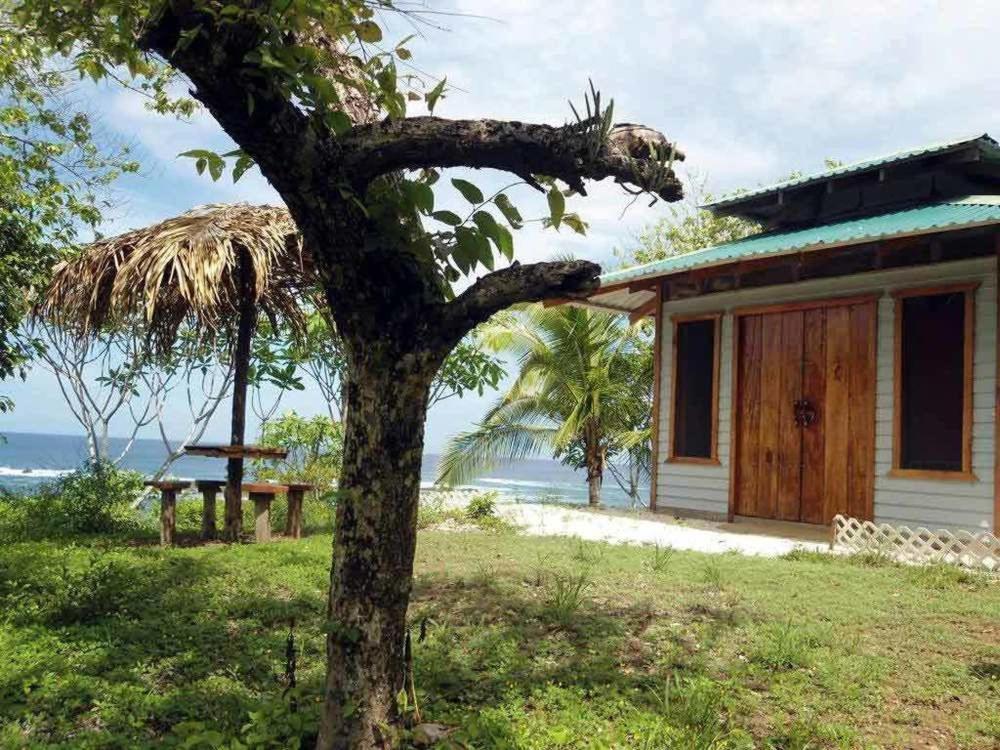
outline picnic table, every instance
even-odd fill
[[[193,484],[202,495],[203,504],[200,535],[202,540],[213,540],[217,538],[216,503],[218,493],[225,490],[226,480],[203,479],[194,481],[180,480],[165,480],[147,481],[145,485],[159,489],[161,502],[160,523],[160,541],[163,546],[173,545],[176,529],[176,499],[178,493],[190,488]],[[304,493],[314,488],[311,484],[301,483],[278,484],[274,483],[242,483],[242,490],[255,505],[255,539],[261,543],[271,541],[271,524],[270,513],[273,497],[284,493],[288,504],[284,535],[294,539],[301,538]],[[234,457],[276,459],[285,458],[289,452],[285,449],[256,445],[193,444],[185,447],[185,453],[189,455],[230,459]]]

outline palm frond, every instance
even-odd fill
[[[458,434],[449,441],[438,465],[437,483],[449,486],[461,485],[504,462],[512,462],[536,455],[547,449],[551,450],[554,428],[500,421],[481,426],[474,430]]]

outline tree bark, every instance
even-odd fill
[[[586,458],[588,489],[588,498],[589,506],[595,508],[601,506],[601,491],[603,479],[604,457],[597,434],[597,430],[591,425],[585,428],[584,446]]]
[[[347,393],[347,416],[343,467],[340,480],[328,616],[328,666],[324,705],[317,750],[361,750],[392,745],[391,734],[398,723],[396,696],[404,685],[404,640],[414,558],[426,402],[437,356],[429,352],[396,354],[386,350],[361,362],[352,362]]]
[[[231,430],[231,445],[244,445],[248,380],[252,341],[256,322],[256,308],[253,301],[252,288],[253,280],[248,258],[240,264],[240,281],[243,293],[235,347],[233,352],[234,372]],[[243,457],[231,457],[227,461],[223,539],[228,542],[238,541],[242,533],[242,484],[244,461]]]

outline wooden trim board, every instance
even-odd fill
[[[660,395],[662,385],[661,381],[663,372],[662,363],[662,338],[663,332],[662,323],[663,315],[662,292],[663,285],[661,281],[656,287],[656,298],[657,304],[654,313],[653,377],[652,414],[651,436],[650,497],[649,504],[650,510],[655,511],[657,507],[659,464],[659,448],[661,401]]]
[[[980,285],[979,281],[962,283],[915,287],[895,290],[890,294],[895,300],[894,311],[893,420],[892,465],[888,477],[933,480],[978,481],[971,467],[972,453],[975,316],[975,292]],[[902,323],[903,300],[916,297],[958,293],[964,294],[963,347],[963,412],[961,469],[957,471],[921,470],[902,467]]]
[[[878,300],[883,295],[876,293],[844,297],[824,298],[800,301],[735,308],[732,312],[734,317],[805,310],[812,309],[861,304]]]
[[[672,315],[673,330],[671,368],[671,390],[669,448],[667,462],[716,465],[721,464],[718,457],[719,413],[719,396],[721,369],[721,342],[722,312],[691,315]],[[709,456],[683,456],[677,454],[675,445],[676,437],[677,396],[678,330],[681,324],[711,320],[715,326],[713,332],[712,395],[710,413],[711,436]]]

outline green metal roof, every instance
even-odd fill
[[[929,233],[973,226],[1000,223],[1000,195],[966,197],[894,212],[789,231],[764,233],[638,266],[601,275],[602,286],[719,265],[745,259],[767,257],[908,235]]]
[[[992,156],[1000,158],[1000,143],[985,133],[980,135],[926,145],[840,166],[826,171],[798,177],[767,186],[747,191],[741,191],[728,194],[702,207],[711,210],[743,202],[749,199],[769,193],[796,187],[802,187],[809,184],[868,170],[919,157],[935,155],[976,146],[987,152]]]

